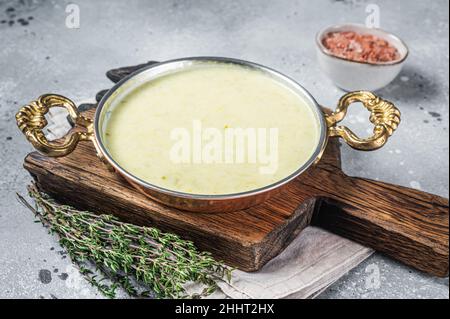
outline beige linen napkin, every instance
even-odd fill
[[[310,226],[303,231],[282,253],[273,259],[257,272],[249,273],[237,270],[233,272],[231,283],[219,282],[220,291],[213,294],[210,298],[229,298],[260,299],[265,298],[269,299],[286,298],[314,298],[332,284],[372,254],[373,250],[319,228]],[[47,135],[49,139],[61,138],[71,127],[66,119],[67,112],[59,109],[50,109],[50,115]],[[199,287],[189,287],[194,292]]]
[[[219,285],[224,294],[232,298],[272,299],[285,298],[313,298],[371,255],[373,250],[319,228],[310,226],[303,230],[297,238],[279,255],[273,259],[257,272],[249,273],[237,270],[233,272],[231,284],[221,283]]]

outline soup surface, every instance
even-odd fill
[[[231,194],[257,189],[277,182],[295,172],[310,159],[318,144],[320,131],[316,116],[302,97],[283,84],[261,71],[232,64],[211,62],[186,68],[150,81],[122,97],[108,111],[103,124],[103,140],[109,153],[118,164],[133,175],[151,184],[167,189],[186,193],[208,195]]]

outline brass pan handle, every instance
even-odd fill
[[[16,115],[16,121],[19,128],[23,133],[31,144],[42,154],[53,157],[58,157],[67,155],[74,150],[79,141],[93,140],[93,121],[82,116],[73,102],[69,98],[54,94],[47,94],[41,96],[36,100],[21,108]],[[83,131],[76,131],[68,134],[62,142],[56,142],[48,141],[42,130],[48,124],[45,115],[51,107],[62,107],[66,108],[75,125],[83,128]]]
[[[344,139],[348,145],[356,149],[365,151],[376,150],[384,145],[397,128],[401,120],[401,113],[392,103],[383,99],[368,91],[357,91],[348,93],[341,98],[338,104],[336,111],[329,115],[325,115],[327,123],[330,137],[340,137]],[[337,124],[343,120],[347,112],[349,106],[355,102],[361,102],[370,112],[370,122],[375,125],[372,136],[366,139],[360,138],[346,126],[338,126]]]

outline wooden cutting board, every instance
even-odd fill
[[[319,164],[311,168],[296,180],[282,193],[261,205],[242,211],[218,214],[202,214],[185,212],[164,206],[148,199],[134,189],[124,180],[108,170],[99,160],[91,143],[80,143],[75,151],[68,156],[60,158],[50,158],[34,152],[26,157],[24,165],[35,179],[39,188],[62,202],[88,210],[111,213],[126,221],[141,225],[151,225],[180,235],[195,242],[200,249],[208,251],[228,264],[247,271],[256,271],[280,252],[306,227],[312,222],[317,225],[376,249],[419,269],[440,276],[446,276],[448,272],[448,200],[415,190],[363,179],[348,177],[341,171],[339,146],[336,140],[332,140]],[[90,118],[94,112],[89,111],[84,114]]]
[[[39,188],[62,202],[84,209],[113,214],[125,221],[141,225],[152,225],[162,230],[176,233],[183,237],[194,241],[199,249],[211,252],[213,256],[231,265],[246,271],[255,271],[279,253],[306,227],[312,223],[377,250],[418,269],[439,276],[448,276],[449,250],[449,208],[447,199],[412,189],[345,175],[341,169],[340,151],[338,141],[332,138],[321,161],[290,184],[284,192],[272,198],[261,205],[237,212],[214,214],[203,214],[186,212],[167,207],[148,199],[131,187],[120,177],[109,171],[99,160],[91,143],[80,143],[71,155],[60,158],[49,158],[34,152],[26,156],[24,166],[35,179]],[[107,76],[115,82],[140,66],[109,71]],[[83,113],[92,119],[93,109]]]

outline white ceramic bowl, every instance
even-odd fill
[[[364,90],[374,91],[383,88],[395,79],[400,72],[405,62],[409,52],[408,48],[402,40],[396,36],[380,29],[369,28],[358,24],[346,24],[329,27],[319,32],[316,38],[318,60],[321,67],[337,86],[347,91]],[[323,40],[326,35],[331,32],[338,32],[340,31],[353,31],[362,34],[370,34],[388,41],[392,45],[397,48],[399,55],[399,59],[389,62],[372,63],[352,61],[332,55],[323,44]]]

